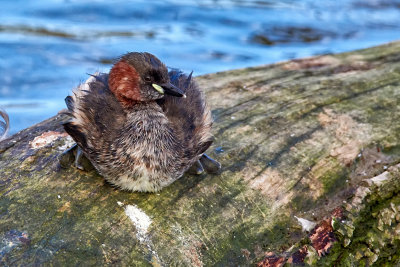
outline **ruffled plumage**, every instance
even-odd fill
[[[108,74],[96,74],[89,78],[87,82],[76,88],[71,96],[66,97],[66,102],[70,119],[64,126],[67,133],[71,135],[86,156],[102,176],[109,182],[123,189],[138,191],[157,191],[181,177],[187,169],[195,163],[212,143],[211,127],[212,123],[211,113],[205,102],[203,93],[199,89],[191,75],[188,76],[177,70],[173,70],[168,73],[171,83],[185,92],[186,98],[167,95],[160,99],[149,101],[139,101],[127,108],[120,103],[109,88]]]

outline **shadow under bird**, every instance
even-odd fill
[[[211,146],[213,138],[211,132],[212,120],[210,111],[201,92],[192,77],[177,70],[170,70],[153,54],[132,52],[124,55],[114,64],[109,74],[99,73],[91,76],[88,81],[75,89],[72,95],[65,98],[70,119],[64,126],[65,130],[76,142],[78,146],[72,148],[61,156],[61,163],[65,165],[67,155],[71,156],[71,152],[75,153],[75,166],[80,169],[85,169],[83,162],[86,157],[95,168],[109,183],[126,190],[152,192],[157,191],[178,179],[187,171],[199,174],[205,171],[212,173],[220,170],[220,164],[203,153]]]

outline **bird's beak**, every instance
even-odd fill
[[[163,94],[168,94],[173,96],[182,97],[186,98],[186,96],[182,90],[171,83],[170,82],[161,85],[153,84],[152,85],[157,91]]]

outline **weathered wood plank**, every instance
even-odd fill
[[[399,262],[399,240],[394,237],[400,226],[400,198],[395,194],[399,191],[400,133],[400,41],[374,48],[335,55],[329,55],[201,76],[198,80],[205,91],[215,119],[214,133],[216,140],[209,151],[211,156],[222,162],[223,172],[219,175],[186,176],[160,192],[155,194],[122,192],[113,188],[94,172],[85,173],[73,168],[61,169],[57,158],[72,142],[59,125],[66,118],[59,115],[14,135],[0,143],[0,255],[2,265],[102,265],[109,264],[132,265],[180,265],[193,266],[228,265],[267,264],[286,260],[293,255],[290,261],[304,260],[311,264],[319,260],[321,264],[365,262]],[[296,217],[319,223],[319,227],[328,233],[327,244],[314,231],[310,238],[302,229]],[[334,240],[338,240],[328,255],[319,259],[318,252],[322,255]],[[366,180],[381,174],[386,178],[379,186],[375,180]],[[334,229],[327,229],[335,209]],[[264,252],[271,253],[264,259]]]

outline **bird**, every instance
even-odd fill
[[[213,141],[211,130],[213,122],[210,109],[205,101],[204,93],[200,90],[191,73],[188,75],[177,69],[169,69],[155,55],[145,52],[129,52],[119,57],[108,73],[95,73],[84,83],[74,89],[72,94],[66,97],[68,121],[63,124],[64,129],[77,144],[71,150],[75,150],[75,168],[84,169],[81,163],[83,158],[87,158],[100,175],[104,177],[106,181],[122,190],[145,192],[156,192],[176,181],[186,172],[199,174],[203,172],[216,173],[221,169],[221,164],[205,154]]]

